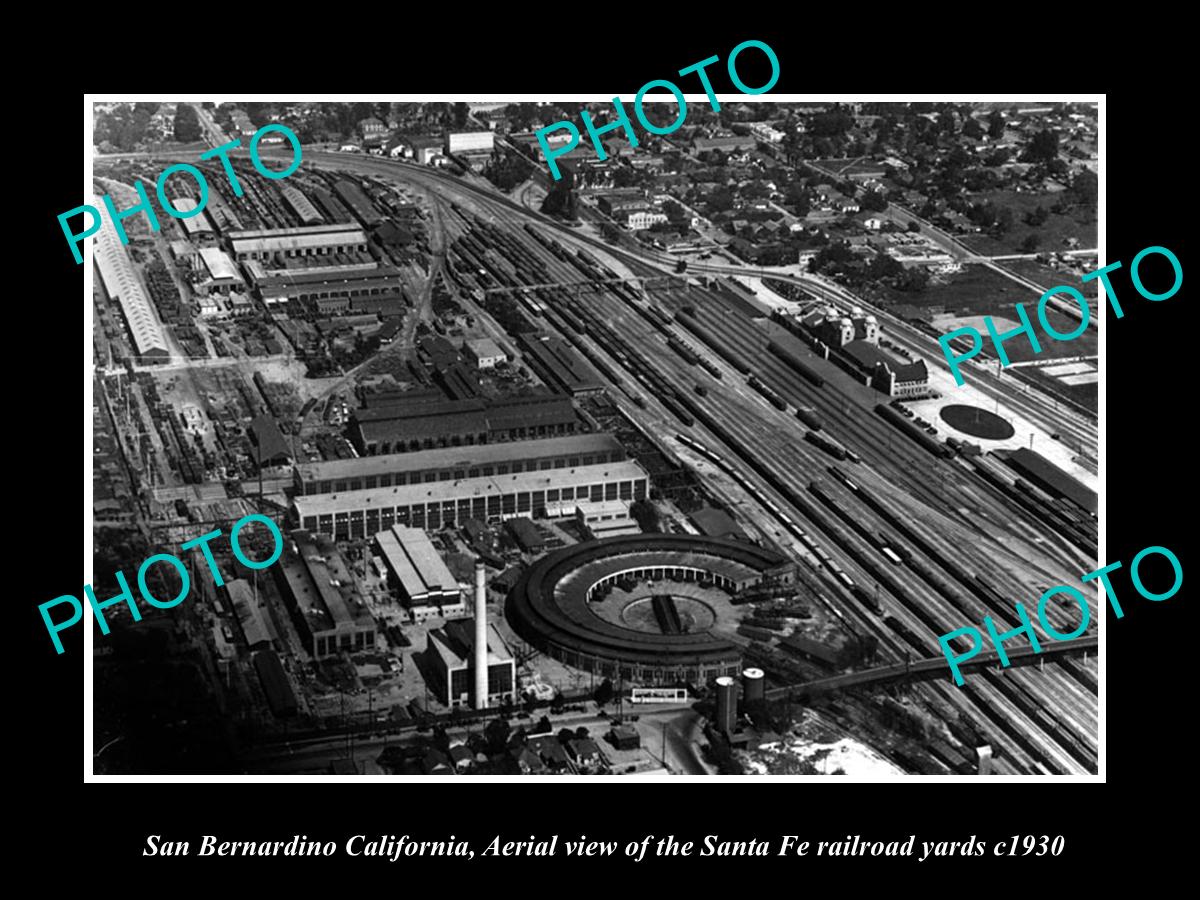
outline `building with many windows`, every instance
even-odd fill
[[[474,620],[470,618],[450,620],[443,628],[430,631],[428,635],[428,660],[431,677],[429,687],[440,702],[451,708],[471,706],[474,681]],[[506,649],[503,640],[492,624],[487,627],[488,706],[498,705],[505,700],[514,700],[516,684],[515,662]]]
[[[430,530],[468,519],[499,520],[520,516],[551,517],[575,515],[578,500],[638,500],[647,497],[650,477],[635,461],[532,471],[312,495],[297,496],[293,502],[294,519],[300,527],[342,540],[367,537],[398,524]]]
[[[295,470],[296,495],[306,496],[496,476],[619,462],[626,459],[625,448],[615,437],[606,433],[588,433],[561,437],[468,446],[299,464]]]
[[[369,402],[367,408],[355,410],[350,438],[361,454],[368,455],[409,452],[444,447],[454,447],[571,435],[578,429],[578,418],[570,398],[546,394],[536,394],[495,401],[479,397],[450,400],[438,398],[394,399],[383,398]]]
[[[325,536],[298,531],[291,534],[289,544],[271,570],[299,633],[314,659],[322,659],[342,653],[369,650],[375,647],[375,621],[354,591],[354,580],[332,541]]]

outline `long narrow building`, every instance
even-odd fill
[[[122,245],[111,228],[101,228],[95,239],[95,262],[107,295],[117,300],[129,330],[135,351],[141,362],[164,361],[170,353],[164,332],[128,255],[126,247]],[[93,201],[99,209],[99,201]]]
[[[428,450],[309,463],[297,466],[295,472],[296,495],[305,496],[418,484],[584,466],[624,461],[626,450],[614,436],[604,433],[589,433],[561,437]]]
[[[343,540],[368,537],[397,524],[430,530],[468,519],[504,519],[520,516],[552,516],[575,515],[577,500],[640,500],[648,496],[649,476],[635,461],[487,476],[295,497],[292,514],[298,526]]]

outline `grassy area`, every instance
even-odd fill
[[[990,255],[1026,252],[1021,246],[1028,235],[1035,234],[1040,238],[1037,251],[1050,251],[1067,249],[1064,239],[1071,237],[1078,238],[1080,248],[1091,248],[1097,246],[1097,221],[1096,210],[1073,209],[1068,215],[1051,214],[1041,226],[1030,226],[1023,219],[1040,205],[1048,211],[1059,200],[1059,195],[1052,193],[1033,193],[1009,191],[992,191],[972,195],[971,200],[978,202],[990,201],[998,207],[1011,209],[1014,215],[1013,227],[999,239],[983,234],[962,237],[962,242],[977,252]]]
[[[1037,294],[983,265],[967,265],[962,272],[932,283],[922,292],[901,292],[885,286],[873,286],[861,292],[885,306],[892,304],[912,304],[920,307],[944,309],[948,316],[972,321],[965,322],[983,332],[985,327],[978,317],[993,316],[998,332],[1018,327],[1015,304],[1022,303],[1037,332],[1042,353],[1034,354],[1028,339],[1021,335],[1005,344],[1006,353],[1013,362],[1096,354],[1098,350],[1098,334],[1093,327],[1077,338],[1066,342],[1054,341],[1044,334],[1037,320]],[[1071,333],[1078,323],[1049,307],[1046,318],[1058,333]],[[984,355],[994,357],[990,341],[985,340]],[[948,330],[956,325],[935,323],[936,327]]]
[[[1068,285],[1080,291],[1086,298],[1097,299],[1099,279],[1083,283],[1077,273],[1052,268],[1032,259],[1026,260],[1007,260],[1000,263],[1003,267],[1031,280],[1046,289],[1061,285]],[[1089,265],[1085,271],[1091,271],[1096,267]]]
[[[919,292],[901,292],[885,286],[872,286],[869,291],[885,304],[911,304],[922,307],[938,307],[957,315],[1011,315],[1015,303],[1038,299],[1032,292],[986,266],[980,265],[966,265],[961,273],[932,280],[924,290]]]

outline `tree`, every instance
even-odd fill
[[[497,717],[489,722],[484,731],[491,752],[498,753],[506,749],[509,735],[511,730],[508,721],[502,717]]]
[[[962,130],[963,135],[973,140],[978,140],[985,134],[984,129],[980,122],[974,118],[968,118],[964,124]]]
[[[543,715],[538,721],[534,729],[537,734],[546,734],[552,732],[552,724],[548,716]]]
[[[574,733],[571,729],[563,727],[556,736],[560,743],[566,744],[565,743],[576,738]]]
[[[574,177],[572,172],[568,169],[563,171],[563,177],[554,183],[543,202],[541,210],[545,214],[566,219],[575,219],[577,215],[577,200],[573,189],[574,185]]]
[[[643,532],[655,533],[660,530],[658,512],[653,503],[646,499],[634,501],[630,507],[630,514],[638,523]]]
[[[689,221],[689,217],[685,209],[677,202],[673,200],[668,200],[663,203],[663,212],[667,215],[669,223],[677,225],[685,224]]]
[[[911,233],[919,233],[921,229],[919,224],[915,221],[910,221],[907,226],[906,230]]]
[[[994,227],[998,234],[1002,234],[1006,233],[1011,229],[1014,219],[1014,215],[1010,207],[1001,207],[996,211]]]
[[[1036,233],[1029,233],[1023,240],[1020,245],[1021,252],[1030,253],[1036,251],[1040,243],[1040,236]]]
[[[590,735],[589,730],[583,726],[578,726],[575,731],[575,738],[579,740],[587,739]]]
[[[1074,177],[1067,192],[1071,202],[1094,210],[1098,201],[1098,186],[1096,173],[1089,170],[1083,170]]]
[[[888,207],[888,202],[881,191],[865,191],[859,201],[862,209],[870,211],[880,212],[885,211]]]
[[[1005,131],[1005,120],[1001,111],[997,109],[992,112],[988,119],[989,126],[988,129],[988,136],[994,139],[1002,137]]]
[[[1044,129],[1033,136],[1022,156],[1025,161],[1047,163],[1057,158],[1059,143],[1058,133],[1051,129]]]
[[[454,120],[454,124],[456,128],[463,128],[467,124],[469,113],[469,109],[466,103],[460,102],[454,104],[453,110]]]
[[[199,120],[195,108],[189,103],[179,103],[177,107],[174,123],[174,139],[181,143],[189,143],[197,141],[201,138],[201,132]]]
[[[613,700],[615,693],[611,680],[606,677],[595,690],[593,695],[593,699],[599,707],[603,707]]]
[[[676,264],[675,268],[675,272],[681,274],[686,272],[688,267],[687,261],[680,259]]]
[[[734,197],[729,188],[725,186],[720,186],[709,194],[706,200],[709,211],[716,212],[732,210]]]
[[[443,752],[448,752],[450,746],[448,735],[444,726],[438,723],[433,729],[431,737],[431,743],[437,749]]]

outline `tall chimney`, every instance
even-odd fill
[[[735,731],[737,720],[737,683],[734,678],[726,676],[716,678],[716,726],[718,731],[728,736]]]
[[[489,692],[487,630],[486,593],[485,567],[482,560],[477,559],[475,566],[474,637],[474,709],[487,709]]]

